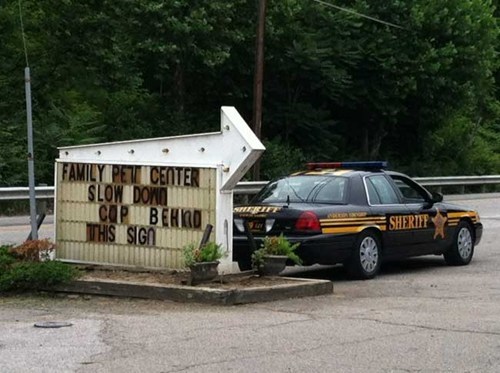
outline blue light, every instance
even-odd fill
[[[364,169],[384,169],[388,168],[388,162],[386,161],[366,161],[362,162],[341,162],[342,168]]]

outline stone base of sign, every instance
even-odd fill
[[[72,283],[51,288],[51,291],[71,293],[141,298],[182,302],[191,302],[222,305],[231,305],[272,301],[293,298],[333,294],[333,282],[322,280],[295,278],[282,278],[287,283],[276,285],[229,289],[222,289],[210,287],[156,284],[149,284],[108,280],[91,281],[87,280],[79,280]]]

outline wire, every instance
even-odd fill
[[[312,0],[320,4],[334,8],[338,10],[342,11],[359,16],[359,17],[364,18],[392,27],[401,29],[405,29],[404,27],[385,21],[354,11],[355,10],[345,8],[332,4],[319,0]]]
[[[25,34],[24,30],[24,26],[22,14],[21,0],[18,0],[19,12],[19,14],[21,29],[23,43],[26,66],[29,67],[28,59],[28,55],[27,51]]]

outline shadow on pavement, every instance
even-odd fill
[[[425,256],[427,257],[411,258],[403,260],[384,262],[378,277],[390,276],[394,275],[407,274],[429,271],[435,268],[447,267],[442,256]],[[306,267],[289,267],[281,274],[290,277],[300,277],[304,278],[329,280],[335,282],[350,281],[347,274],[342,265],[329,266],[321,265],[314,265]]]

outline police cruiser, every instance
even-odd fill
[[[306,170],[269,182],[255,197],[249,205],[234,208],[233,245],[233,260],[237,261],[241,270],[251,269],[251,251],[259,247],[263,237],[283,234],[292,243],[300,242],[297,252],[305,265],[343,263],[352,278],[369,279],[377,275],[383,260],[430,254],[443,255],[447,265],[466,265],[472,260],[475,245],[481,240],[483,228],[477,211],[443,202],[443,194],[430,192],[406,175],[387,170],[387,162],[329,162],[325,163],[309,163]]]

